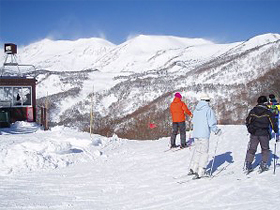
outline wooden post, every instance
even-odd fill
[[[40,110],[41,117],[40,120],[40,125],[43,126],[44,124],[44,115],[43,108],[41,105]]]
[[[48,108],[48,92],[47,95],[45,102],[45,107],[44,111],[45,119],[45,130],[48,130],[49,129],[48,124],[48,112],[47,114]]]

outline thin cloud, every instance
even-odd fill
[[[98,33],[98,37],[103,39],[107,40],[106,35],[104,32],[100,31]]]
[[[126,41],[127,41],[136,37],[140,35],[140,33],[131,33],[127,36]]]

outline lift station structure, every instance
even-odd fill
[[[26,64],[18,64],[17,59],[17,45],[10,43],[5,43],[4,46],[5,59],[3,65],[1,69],[0,82],[0,127],[9,127],[11,123],[18,121],[36,122],[36,70],[35,66]],[[33,69],[28,73],[24,73],[20,70],[24,68]]]

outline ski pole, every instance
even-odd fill
[[[273,174],[275,174],[276,168],[276,144],[277,146],[276,137],[275,139],[274,152],[274,167]]]
[[[210,171],[210,175],[209,173],[210,177],[212,176],[212,172],[215,160],[217,150],[220,137],[219,137],[217,141],[214,154],[212,163]]]
[[[196,145],[192,154],[191,160],[189,166],[189,171],[190,171],[192,163],[194,156],[194,155],[196,151]]]
[[[246,164],[247,154],[250,147],[251,141],[251,140],[250,138],[247,146],[247,148],[246,153],[244,161],[243,170],[245,170],[246,166]]]
[[[193,141],[193,139],[191,137],[192,133],[191,135],[192,129],[192,124],[190,119],[189,122],[189,131],[188,129],[189,133],[189,138],[187,142],[185,143],[187,143],[187,147],[190,147],[192,145]]]

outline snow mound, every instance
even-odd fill
[[[0,131],[0,135],[19,134],[23,134],[32,133],[37,131],[41,129],[41,128],[37,123],[33,123],[22,121],[18,121],[14,123],[8,128],[2,128]]]
[[[37,128],[39,127],[37,123],[32,123],[24,121],[18,121],[14,123],[11,125],[11,128],[15,129],[30,128]]]
[[[33,128],[35,125],[34,123],[20,122],[14,123],[10,129],[17,131],[17,135],[9,135],[8,129],[6,135],[1,135],[0,154],[0,175],[15,174],[31,171],[45,170],[66,167],[74,163],[92,161],[103,155],[100,149],[106,141],[96,134],[91,139],[88,133],[78,132],[69,128],[61,127],[56,127],[50,131],[37,130],[36,132],[27,134],[25,132],[21,133],[18,131],[25,131],[29,128]]]

